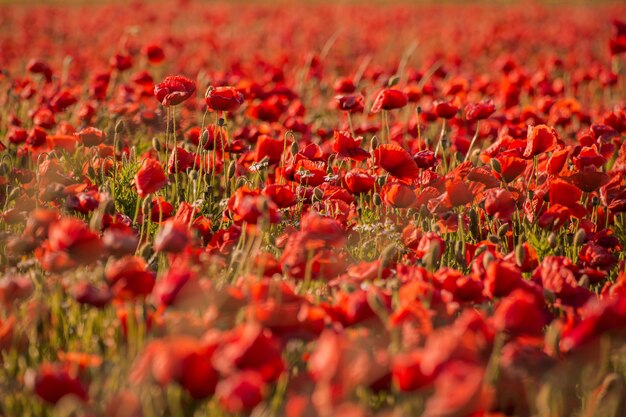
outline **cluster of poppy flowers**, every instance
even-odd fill
[[[484,6],[310,6],[210,5],[179,1],[145,12],[126,5],[84,7],[64,11],[56,7],[10,8],[0,11],[7,24],[0,31],[0,246],[0,415],[62,415],[118,417],[212,415],[499,417],[590,415],[622,416],[626,409],[626,251],[626,23],[612,18],[626,12],[623,6],[552,8],[508,6],[495,14]],[[97,27],[103,40],[84,45],[84,35]],[[422,16],[443,16],[424,23]]]

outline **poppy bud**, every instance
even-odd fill
[[[589,277],[587,274],[583,274],[579,280],[578,282],[578,286],[585,288],[589,288],[590,282]]]
[[[496,235],[490,234],[487,238],[488,241],[495,244],[499,244],[500,242],[500,240],[498,236]]]
[[[222,127],[225,125],[225,119],[221,117],[218,120],[218,124],[221,128]]]
[[[160,152],[161,150],[161,146],[157,138],[155,137],[153,137],[152,140],[152,145],[153,149],[157,152]]]
[[[121,119],[119,119],[116,123],[114,129],[114,131],[116,135],[121,133],[123,131],[124,125],[124,121]]]
[[[492,158],[491,160],[491,164],[492,168],[496,173],[501,174],[502,172],[502,168],[500,163],[496,158]]]
[[[17,187],[16,187],[12,189],[7,198],[7,202],[10,202],[16,199],[17,199],[21,192],[21,188]]]
[[[441,250],[440,245],[436,244],[432,244],[429,251],[423,258],[425,264],[428,269],[432,271],[436,269],[439,261],[441,257]]]
[[[455,243],[455,247],[454,249],[455,253],[455,257],[457,261],[458,262],[462,265],[464,265],[465,261],[465,246],[463,241],[460,240]]]
[[[290,152],[292,156],[294,156],[298,153],[299,149],[297,142],[294,141],[291,146],[290,148]]]
[[[400,80],[400,76],[396,75],[393,76],[389,78],[387,85],[388,87],[392,87],[398,84]]]
[[[9,167],[7,163],[6,162],[2,162],[1,164],[0,162],[0,175],[5,176],[9,173]]]
[[[141,248],[139,253],[141,257],[145,259],[149,259],[153,256],[154,252],[152,245],[148,244],[146,244]]]
[[[479,227],[478,216],[477,212],[473,209],[472,208],[469,212],[470,224],[470,231],[473,236],[476,237],[479,235]]]
[[[379,193],[374,193],[373,198],[373,202],[376,206],[380,206],[382,203],[382,199]]]
[[[497,236],[500,238],[502,238],[505,236],[509,229],[509,224],[507,223],[503,223],[499,228],[497,232]]]
[[[313,191],[313,201],[322,201],[324,192],[323,191],[323,190],[318,187],[315,187]]]
[[[574,246],[580,246],[585,243],[587,237],[586,233],[584,229],[580,228],[575,235],[574,238],[573,242]]]
[[[487,270],[489,266],[494,260],[495,262],[495,258],[491,252],[486,252],[482,259],[483,263],[483,267]]]
[[[376,180],[377,186],[380,188],[384,186],[386,184],[387,180],[387,176],[378,176]]]
[[[201,135],[200,140],[200,146],[202,146],[204,148],[207,143],[209,136],[209,132],[208,130],[204,130]]]
[[[391,244],[384,248],[384,249],[381,253],[380,258],[384,266],[387,266],[392,260],[396,258],[398,254],[398,250],[395,244]]]
[[[236,163],[235,161],[231,161],[227,169],[227,179],[231,179],[235,176],[236,170]]]
[[[373,136],[371,140],[370,146],[371,150],[371,152],[373,152],[377,149],[379,145],[379,141],[377,137],[375,136]]]
[[[526,258],[526,252],[522,244],[518,244],[515,249],[515,256],[516,264],[521,267],[524,263]]]
[[[557,235],[553,232],[551,232],[547,240],[550,247],[554,249],[557,246],[558,242]]]

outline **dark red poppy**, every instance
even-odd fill
[[[149,63],[156,64],[160,63],[165,60],[165,55],[163,49],[159,45],[153,44],[149,44],[144,49],[144,53],[148,59]]]
[[[49,64],[43,60],[37,59],[31,59],[27,64],[26,68],[29,72],[43,75],[45,79],[48,83],[52,81],[52,76],[53,72]]]
[[[365,100],[362,94],[357,94],[355,95],[348,95],[336,96],[335,99],[337,103],[337,107],[338,109],[352,113],[359,113],[364,110]]]
[[[413,159],[416,163],[418,167],[422,169],[426,169],[433,168],[437,166],[438,162],[437,158],[434,152],[429,150],[424,150],[418,152],[413,155]]]
[[[385,89],[380,92],[376,98],[372,107],[371,113],[377,113],[382,110],[392,110],[402,108],[408,104],[408,99],[407,95],[403,92],[399,90],[395,89]]]
[[[453,102],[442,100],[433,103],[434,110],[434,114],[438,117],[445,119],[450,119],[454,117],[457,113],[460,108],[451,103]]]
[[[267,388],[258,371],[244,371],[232,375],[220,381],[217,386],[215,395],[221,407],[228,413],[250,413],[263,399]]]
[[[244,100],[243,94],[233,87],[216,87],[209,91],[206,97],[207,106],[214,111],[224,111],[231,112],[235,111],[243,104]]]
[[[465,114],[468,121],[480,120],[485,119],[492,115],[495,111],[495,105],[492,100],[484,100],[478,103],[468,104],[465,108]]]
[[[88,401],[88,395],[87,388],[75,374],[71,373],[67,366],[60,364],[43,363],[37,371],[32,371],[26,375],[25,380],[26,384],[39,398],[48,403],[52,404],[56,404],[63,398],[67,396],[73,396],[78,399],[84,401]]]
[[[191,80],[183,76],[168,76],[160,83],[155,85],[154,90],[154,94],[157,100],[164,106],[175,106],[190,98],[196,89],[195,83]]]

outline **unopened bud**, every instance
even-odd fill
[[[573,244],[577,247],[582,245],[586,241],[587,237],[585,230],[581,228],[577,232],[574,237]]]
[[[231,161],[228,166],[227,173],[227,177],[228,179],[232,179],[235,175],[236,171],[236,163],[235,161]]]
[[[557,246],[558,242],[557,235],[553,232],[551,232],[547,240],[550,247],[554,249]]]

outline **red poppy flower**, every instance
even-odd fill
[[[351,78],[343,77],[345,78],[341,78],[337,79],[333,85],[333,89],[334,89],[336,93],[340,93],[347,94],[353,93],[356,89],[356,87],[352,79]]]
[[[352,113],[358,113],[364,111],[365,100],[362,94],[357,94],[355,95],[348,95],[336,96],[335,99],[337,103],[337,107],[338,109]]]
[[[459,107],[456,106],[449,101],[440,100],[442,101],[437,101],[433,103],[434,107],[434,112],[436,116],[445,119],[450,119],[454,117],[459,110]]]
[[[246,370],[254,370],[267,382],[272,382],[277,380],[285,368],[278,339],[267,329],[262,328],[259,324],[248,323],[235,329],[228,336],[229,340],[218,348],[213,357],[213,364],[224,376]]]
[[[370,154],[366,150],[361,148],[360,145],[363,137],[353,138],[349,132],[341,131],[335,131],[334,136],[333,151],[337,153],[338,157],[343,158],[349,158],[358,161],[362,161],[370,157]]]
[[[53,73],[51,68],[47,62],[37,59],[31,59],[27,64],[26,68],[29,72],[37,74],[42,74],[48,83],[52,81],[52,75]]]
[[[27,386],[34,391],[36,395],[44,401],[51,404],[55,404],[65,397],[71,395],[83,401],[88,401],[88,394],[87,389],[77,376],[72,374],[63,364],[55,364],[43,363],[37,371],[32,371],[26,375],[25,380]]]
[[[512,182],[514,180],[525,171],[529,163],[528,161],[518,156],[517,152],[510,152],[506,151],[493,159],[497,161],[498,167],[494,174],[495,176],[508,183]]]
[[[84,146],[96,146],[104,142],[106,138],[106,134],[100,130],[93,127],[87,127],[78,132],[73,135],[77,136],[80,139]]]
[[[231,112],[235,111],[243,104],[244,100],[243,94],[233,87],[216,87],[209,91],[206,97],[207,106],[214,111],[224,111]]]
[[[516,266],[511,263],[498,260],[495,260],[488,265],[486,272],[484,286],[485,295],[492,298],[495,297],[504,297],[510,294],[512,291],[521,286],[523,280],[521,272]]]
[[[283,155],[284,150],[287,145],[284,140],[278,139],[274,139],[267,135],[264,134],[259,136],[257,140],[256,147],[256,152],[255,161],[258,162],[262,161],[267,156],[268,164],[272,165],[278,163],[281,159]]]
[[[516,201],[512,193],[503,189],[490,189],[485,192],[485,199],[484,201],[486,213],[497,218],[505,221],[509,221],[516,209]]]
[[[485,119],[492,115],[495,111],[495,106],[492,100],[485,100],[478,103],[472,104],[468,104],[465,108],[465,114],[468,121],[479,120]]]
[[[263,189],[262,194],[268,197],[280,208],[285,208],[294,206],[297,202],[297,198],[296,194],[292,191],[290,187],[286,185],[270,184]]]
[[[136,256],[127,256],[109,264],[104,272],[108,283],[116,298],[123,300],[145,297],[150,294],[154,286],[155,280],[154,274],[147,269],[147,265],[144,259]]]
[[[138,193],[141,198],[145,198],[149,194],[159,191],[168,181],[163,169],[158,161],[154,159],[149,158],[144,160],[143,164],[137,173],[134,178],[134,183]]]
[[[155,238],[154,245],[155,252],[162,252],[177,253],[182,251],[187,245],[190,240],[190,235],[187,224],[180,223],[174,219],[170,219],[164,223]]]
[[[184,172],[191,169],[195,166],[197,166],[196,161],[196,155],[180,147],[176,147],[175,151],[171,153],[168,162],[168,172],[171,174],[177,173]]]
[[[301,159],[296,164],[294,172],[294,180],[301,184],[311,186],[313,187],[318,186],[323,183],[326,175],[326,163],[319,161],[317,162],[305,159]]]
[[[109,288],[105,286],[101,287],[98,287],[92,284],[86,282],[82,282],[75,285],[72,289],[72,296],[78,303],[92,306],[96,308],[104,308],[113,299],[113,295]]]
[[[472,202],[474,198],[474,195],[468,185],[463,181],[459,179],[447,181],[445,186],[446,190],[446,199],[452,208],[453,207],[462,206]]]
[[[558,204],[566,207],[571,210],[576,217],[582,217],[586,212],[585,208],[579,203],[582,195],[582,191],[574,185],[560,179],[556,179],[550,182],[549,196],[551,204]]]
[[[523,154],[524,158],[530,158],[553,149],[557,142],[557,132],[552,128],[545,125],[540,125],[533,127],[529,126],[527,138],[527,144]]]
[[[438,162],[437,158],[434,152],[429,150],[424,150],[418,152],[413,155],[413,159],[416,163],[418,167],[422,169],[426,169],[433,168],[437,166]]]
[[[191,80],[183,76],[168,76],[160,83],[154,86],[154,94],[157,100],[162,103],[163,106],[175,106],[190,98],[196,89],[195,83]]]
[[[425,375],[420,366],[422,357],[421,350],[398,355],[393,359],[392,366],[392,372],[394,384],[397,386],[400,391],[405,392],[414,391],[427,386],[431,383],[435,375]]]
[[[228,413],[250,413],[263,399],[267,388],[259,373],[255,371],[246,371],[234,374],[220,381],[217,386],[215,395],[221,407]]]
[[[153,44],[149,44],[144,49],[144,53],[148,59],[149,62],[153,64],[157,64],[161,62],[165,59],[165,55],[163,50],[160,46]]]
[[[407,95],[403,92],[399,90],[395,89],[385,89],[380,92],[376,98],[372,107],[371,113],[377,113],[382,110],[390,110],[402,108],[407,105],[408,101]]]
[[[354,194],[366,193],[373,189],[375,182],[375,177],[362,170],[351,170],[345,174],[343,180],[347,189]]]
[[[381,191],[381,195],[384,202],[393,207],[400,208],[407,208],[413,206],[416,202],[416,195],[414,190],[407,185],[397,182],[389,182],[384,185]]]
[[[90,264],[101,257],[102,243],[98,235],[89,229],[87,225],[79,219],[71,217],[66,217],[53,224],[50,226],[48,236],[49,250],[53,252],[64,252],[68,254],[71,260],[79,264]]]
[[[398,145],[394,144],[382,144],[374,151],[374,156],[376,164],[383,168],[393,176],[406,183],[410,183],[419,177],[420,170],[410,154],[404,149]]]
[[[566,162],[569,155],[569,149],[561,149],[563,150],[558,150],[554,152],[550,157],[546,165],[546,171],[551,175],[558,175],[563,168]]]

